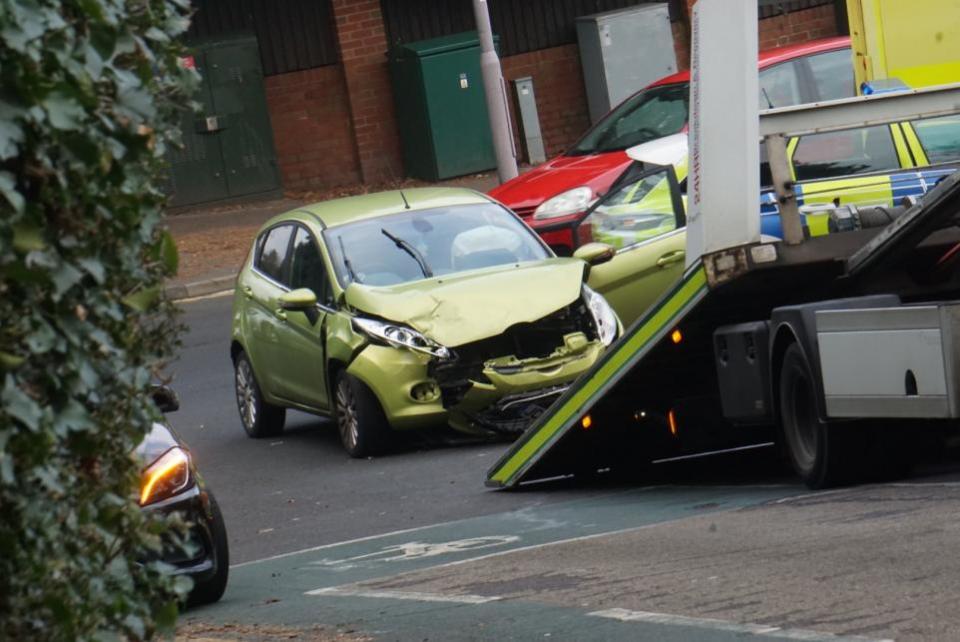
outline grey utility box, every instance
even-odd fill
[[[576,22],[579,46],[591,122],[595,123],[613,107],[632,94],[660,78],[676,72],[677,66],[668,3],[654,3],[610,12],[579,17]]]

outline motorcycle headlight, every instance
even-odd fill
[[[144,506],[171,497],[189,486],[191,481],[190,464],[189,455],[182,449],[177,446],[167,451],[148,467],[143,473],[141,482],[140,505]]]
[[[593,318],[597,333],[604,346],[609,346],[618,337],[618,321],[615,313],[604,297],[591,289],[587,285],[583,285],[582,290],[584,300]]]
[[[451,357],[450,351],[445,347],[431,340],[415,330],[401,325],[387,323],[371,319],[359,318],[353,318],[353,324],[356,329],[372,338],[377,339],[395,347],[400,347],[427,354],[443,359]]]
[[[551,219],[584,211],[592,204],[593,195],[592,188],[581,186],[559,194],[545,201],[535,210],[533,218],[537,220]]]

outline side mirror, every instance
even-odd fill
[[[616,254],[616,249],[612,246],[605,243],[595,242],[590,242],[576,249],[573,254],[573,257],[578,258],[586,262],[588,265],[593,266],[605,263],[611,260]]]
[[[167,413],[177,411],[180,406],[179,398],[176,392],[170,387],[166,385],[155,385],[151,391],[151,396],[153,401],[162,413]]]
[[[315,293],[308,288],[300,288],[283,294],[279,299],[280,307],[285,310],[302,311],[316,306],[317,302],[317,297]]]

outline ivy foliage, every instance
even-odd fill
[[[168,233],[160,228],[165,151],[176,142],[178,110],[188,103],[194,73],[177,65],[183,50],[175,39],[189,26],[190,0],[0,0],[0,638],[21,640],[147,639],[173,625],[185,583],[170,579],[159,562],[141,563],[158,550],[167,521],[141,513],[136,501],[141,464],[131,455],[157,415],[145,391],[177,344],[179,328],[171,303],[162,297],[162,279],[176,271],[176,249]]]

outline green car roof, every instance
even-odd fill
[[[274,220],[296,217],[297,212],[304,212],[312,214],[319,218],[326,227],[334,227],[358,221],[407,211],[403,198],[405,197],[410,210],[422,210],[459,205],[482,204],[492,202],[487,197],[471,189],[448,187],[424,187],[404,189],[402,198],[400,190],[387,191],[335,199],[308,205],[279,216]]]

